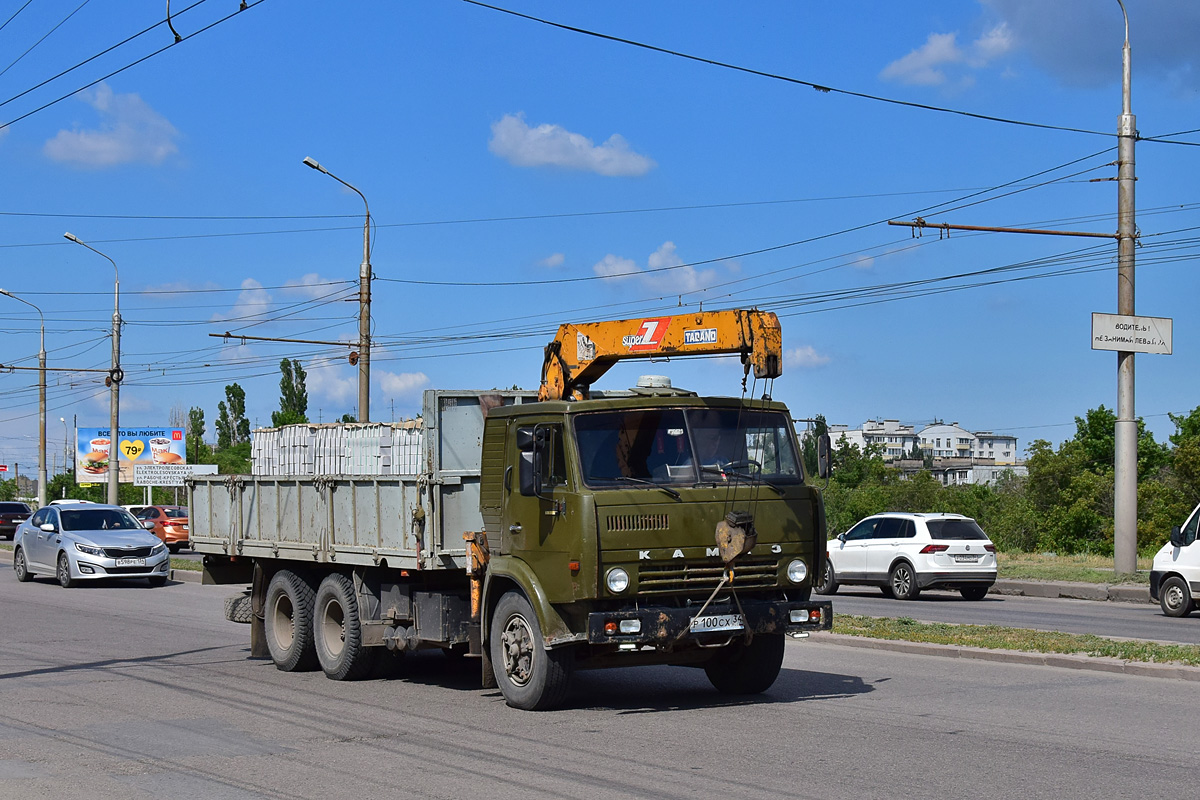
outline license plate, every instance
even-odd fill
[[[952,557],[956,562],[963,563],[974,563],[979,560],[980,556],[976,555],[967,555],[953,554]]]
[[[143,558],[124,557],[115,559],[115,567],[144,567],[147,561]]]
[[[742,614],[729,614],[727,615],[710,615],[695,617],[690,620],[690,632],[697,633],[744,630],[745,622]]]

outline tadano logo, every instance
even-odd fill
[[[643,320],[636,334],[624,336],[621,343],[632,352],[651,351],[659,348],[670,321],[671,317],[662,317]]]
[[[709,344],[716,344],[718,340],[717,328],[707,328],[705,329],[699,329],[685,330],[684,335],[684,345]]]

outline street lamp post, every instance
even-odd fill
[[[366,211],[363,239],[363,259],[360,266],[359,319],[359,342],[358,363],[359,377],[357,422],[369,422],[370,362],[371,337],[370,330],[371,269],[370,260],[370,218],[369,205],[363,193],[352,185],[330,172],[311,157],[305,157],[302,163],[327,175],[358,194],[363,200]]]
[[[39,507],[46,505],[47,489],[46,454],[46,357],[44,335],[45,331],[44,316],[40,308],[32,303],[5,290],[0,289],[0,293],[34,308],[39,314],[40,322],[40,340],[38,360],[39,366],[39,429],[38,498]]]
[[[108,260],[114,266],[114,310],[112,320],[112,359],[108,382],[110,389],[110,433],[107,502],[113,505],[119,504],[119,464],[120,456],[119,433],[119,385],[123,376],[120,366],[120,331],[121,319],[119,311],[119,272],[116,262],[105,254],[89,245],[72,234],[68,232],[63,235],[69,240],[86,248]]]
[[[72,470],[70,455],[71,451],[69,437],[69,430],[64,416],[59,418],[64,427],[64,473]]]

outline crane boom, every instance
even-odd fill
[[[782,345],[780,324],[775,313],[751,309],[701,312],[680,315],[561,325],[555,338],[546,346],[539,393],[539,400],[585,399],[590,386],[618,361],[643,358],[739,354],[747,372],[752,368],[757,379],[777,378],[782,372]]]

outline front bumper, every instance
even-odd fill
[[[73,578],[83,580],[111,578],[139,578],[169,575],[170,564],[169,553],[148,557],[144,566],[116,566],[116,558],[101,558],[81,553],[78,558],[69,558]]]
[[[742,601],[741,606],[745,619],[745,628],[730,631],[691,633],[689,625],[701,608],[645,607],[634,609],[589,613],[587,641],[592,644],[648,645],[671,647],[677,644],[704,642],[716,637],[739,636],[747,633],[760,634],[803,633],[832,629],[832,601]],[[740,613],[738,605],[730,603],[712,604],[704,610],[704,616],[728,616]],[[641,628],[635,633],[606,632],[607,623],[616,622],[619,630],[621,621],[638,620]],[[814,610],[819,612],[819,618],[814,621],[791,622],[792,612],[800,612],[807,621]]]

